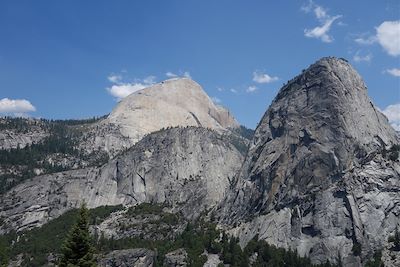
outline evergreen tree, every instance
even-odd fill
[[[394,238],[394,250],[396,251],[400,251],[400,235],[397,225],[396,228]]]
[[[71,267],[75,266],[84,267],[92,267],[96,266],[96,263],[93,254],[94,249],[92,245],[90,236],[89,232],[89,228],[88,211],[85,204],[82,204],[79,211],[79,215],[78,219],[76,223],[73,227],[70,233],[67,237],[63,245],[62,250],[62,256],[61,261],[59,267]]]

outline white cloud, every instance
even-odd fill
[[[182,77],[191,78],[190,72],[186,71],[179,71],[179,74],[177,74],[169,71],[164,74],[169,78],[171,78]]]
[[[373,56],[371,55],[373,54],[369,53],[365,55],[364,56],[360,55],[360,51],[357,51],[355,55],[353,56],[353,60],[356,62],[369,62],[371,61]]]
[[[120,75],[115,75],[113,74],[107,77],[107,78],[110,82],[114,83],[118,83],[122,80],[122,76]]]
[[[114,84],[110,87],[106,88],[108,92],[119,100],[135,92],[143,89],[152,85],[156,82],[156,77],[154,76],[149,76],[145,78],[142,80],[136,80],[133,82],[123,82],[122,80],[122,76],[120,75],[109,75],[108,80]]]
[[[360,36],[353,40],[357,43],[361,45],[369,45],[373,44],[377,42],[377,40],[376,36],[366,36],[368,37],[362,36]]]
[[[235,94],[236,94],[239,92],[235,89],[231,88],[230,91],[231,92]]]
[[[149,76],[143,79],[143,83],[146,84],[150,85],[155,83],[156,81],[156,77],[154,76]]]
[[[165,75],[170,78],[174,78],[178,76],[177,74],[170,72],[166,72]]]
[[[217,90],[220,92],[224,91],[224,88],[220,87],[217,87]]]
[[[393,69],[387,69],[386,72],[396,77],[400,77],[400,69],[396,68],[391,68]]]
[[[143,89],[149,86],[141,83],[126,83],[124,84],[113,84],[111,88],[107,88],[107,89],[110,94],[118,99],[121,99],[135,92]]]
[[[211,97],[211,100],[216,104],[220,104],[222,101],[217,97]]]
[[[11,114],[15,116],[19,116],[23,117],[26,116],[26,113],[36,111],[36,109],[30,102],[30,101],[23,99],[14,99],[4,98],[0,100],[0,113],[7,114]]]
[[[320,23],[320,26],[315,27],[311,29],[304,29],[304,34],[306,37],[319,39],[324,42],[329,43],[333,41],[333,37],[328,34],[334,22],[338,19],[342,17],[342,15],[330,16],[327,12],[325,8],[321,6],[316,4],[310,0],[307,6],[303,6],[301,9],[306,13],[310,13],[312,11]]]
[[[249,86],[246,90],[246,92],[250,93],[255,92],[258,88],[255,86]]]
[[[253,81],[257,83],[270,83],[278,80],[279,78],[277,77],[268,75],[268,74],[257,71],[254,71],[253,74]]]
[[[387,53],[392,56],[400,56],[400,20],[396,21],[385,21],[379,25],[376,29],[376,34],[374,35],[366,36],[366,34],[362,34],[353,40],[357,43],[361,45],[371,45],[378,42]]]
[[[400,54],[400,20],[396,21],[386,21],[384,22],[376,28],[377,34],[377,38],[379,43],[385,50],[389,55],[394,56],[399,56]]]
[[[398,103],[396,104],[387,106],[382,112],[384,114],[385,114],[389,121],[389,122],[394,129],[398,131],[400,131],[400,103]]]

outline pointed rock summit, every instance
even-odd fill
[[[146,134],[163,128],[181,126],[196,126],[218,130],[222,130],[240,126],[237,122],[227,110],[214,104],[199,84],[188,78],[179,78],[167,80],[131,94],[122,100],[114,109],[107,119],[110,123],[120,126],[122,134],[137,142]]]
[[[378,248],[382,248],[389,234],[393,231],[400,212],[400,169],[398,161],[388,160],[387,151],[399,142],[394,129],[390,126],[386,117],[376,108],[367,95],[367,89],[361,77],[346,60],[330,57],[319,60],[298,76],[288,82],[280,91],[258,125],[246,159],[236,180],[236,184],[221,207],[225,212],[225,222],[242,222],[235,232],[244,244],[257,234],[271,243],[282,247],[296,249],[303,255],[309,255],[313,261],[323,263],[327,259],[333,262],[338,262],[339,258],[348,266],[358,266]],[[362,247],[359,254],[353,252],[353,247]]]

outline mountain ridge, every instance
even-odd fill
[[[398,158],[399,138],[387,119],[374,105],[368,96],[366,87],[361,77],[346,60],[327,56],[319,60],[283,86],[261,119],[254,134],[240,128],[229,112],[215,105],[198,84],[189,79],[168,80],[133,94],[120,102],[109,116],[88,124],[74,125],[65,138],[76,137],[66,151],[73,149],[75,155],[91,155],[97,160],[78,159],[73,170],[45,174],[24,181],[0,196],[2,222],[0,226],[3,233],[16,229],[20,233],[39,226],[78,206],[83,198],[91,209],[104,205],[123,205],[130,208],[146,203],[161,207],[190,221],[201,219],[214,222],[240,241],[242,248],[257,237],[263,242],[297,252],[302,256],[308,256],[314,264],[335,263],[341,262],[346,266],[362,266],[378,249],[383,249],[384,255],[391,255],[388,239],[394,232],[400,216],[400,164]],[[119,222],[129,223],[140,219],[127,217],[122,212],[109,215],[99,227],[104,234],[118,232],[125,237],[132,229],[120,228]],[[37,138],[15,138],[8,144],[13,146],[21,139],[29,148],[29,142],[40,142],[50,133],[33,128],[41,135]],[[97,161],[99,151],[109,153],[106,161]],[[185,229],[176,219],[175,229]],[[147,128],[136,127],[151,121]],[[58,152],[61,161],[69,160]],[[58,129],[62,134],[69,126]],[[146,222],[140,221],[141,227],[145,227]],[[178,95],[187,97],[178,100]]]
[[[239,223],[243,224],[231,231],[245,244],[256,235],[272,244],[282,247],[296,249],[302,255],[307,255],[316,263],[322,263],[326,260],[338,262],[338,252],[342,261],[346,266],[358,266],[375,250],[374,246],[383,247],[389,233],[394,231],[394,224],[389,224],[395,219],[400,208],[400,200],[396,192],[400,192],[400,169],[397,161],[392,161],[384,156],[385,152],[398,143],[397,135],[384,116],[376,109],[368,98],[365,85],[358,73],[343,59],[328,57],[318,61],[283,87],[261,120],[256,130],[247,155],[241,169],[236,177],[236,185],[220,205],[221,221],[230,225]],[[394,202],[394,209],[380,218],[371,218],[372,214],[378,210],[373,207],[392,207]],[[363,248],[361,255],[353,255],[352,248],[359,245]],[[387,225],[377,231],[376,224]],[[363,207],[364,202],[371,206],[367,208]],[[378,190],[382,198],[375,196]],[[364,188],[363,184],[368,184],[369,188]]]

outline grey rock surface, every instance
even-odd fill
[[[393,244],[387,244],[384,248],[382,252],[382,260],[383,266],[388,267],[396,267],[400,266],[400,251],[396,251],[391,248],[393,248]]]
[[[230,232],[239,236],[243,245],[257,234],[270,243],[282,247],[296,249],[302,255],[309,255],[314,263],[323,263],[327,259],[335,263],[340,256],[345,266],[360,266],[365,259],[372,256],[374,250],[380,249],[398,221],[400,208],[400,166],[398,160],[389,160],[385,152],[392,146],[399,143],[395,131],[389,124],[387,119],[373,104],[368,97],[366,87],[360,76],[345,60],[334,58],[322,58],[283,87],[263,117],[257,128],[247,156],[236,180],[236,184],[220,207],[221,221],[228,225],[239,225]],[[352,249],[355,244],[361,244],[362,252],[360,256],[353,255]]]
[[[114,240],[126,238],[139,238],[147,240],[173,240],[185,230],[187,222],[179,213],[172,213],[170,208],[166,207],[162,208],[162,211],[152,212],[147,212],[143,211],[139,212],[131,212],[139,206],[134,207],[113,213],[109,217],[99,224],[92,226],[91,232],[92,232],[94,236],[102,237],[109,239],[113,238]],[[159,203],[160,209],[162,207]]]
[[[207,260],[205,264],[204,263],[203,267],[216,267],[221,263],[223,262],[220,259],[218,254],[207,254]]]
[[[130,147],[146,135],[164,128],[173,127],[195,126],[213,129],[221,133],[227,131],[231,128],[237,128],[239,125],[230,112],[221,106],[215,104],[201,87],[201,86],[192,80],[187,78],[177,78],[167,80],[131,94],[120,101],[109,115],[108,117],[90,127],[86,133],[82,136],[81,147],[89,151],[104,150],[112,157],[124,150]]]
[[[45,126],[45,124],[39,120],[33,119],[20,119],[24,121],[24,125],[16,128],[8,124],[9,120],[5,118],[0,117],[0,124],[2,127],[0,130],[0,150],[7,150],[15,148],[22,148],[28,145],[34,144],[39,142],[49,135],[49,133]]]
[[[98,267],[112,267],[116,266],[123,267],[150,267],[154,265],[154,261],[156,254],[155,252],[147,249],[136,249],[116,250],[109,253],[101,257],[98,263]]]
[[[184,267],[188,266],[188,256],[186,250],[181,248],[174,251],[170,252],[165,255],[165,259],[163,265],[163,266],[170,267]]]
[[[153,203],[163,203],[171,207],[171,212],[182,212],[186,218],[198,217],[203,210],[212,207],[224,197],[225,190],[242,163],[243,158],[239,151],[231,144],[224,140],[220,134],[204,128],[189,127],[164,130],[148,135],[129,150],[102,166],[63,172],[35,177],[15,187],[0,197],[0,216],[5,219],[2,228],[3,232],[11,229],[22,230],[38,226],[72,208],[78,207],[83,200],[87,203],[88,209],[104,205],[136,205],[144,202]]]

